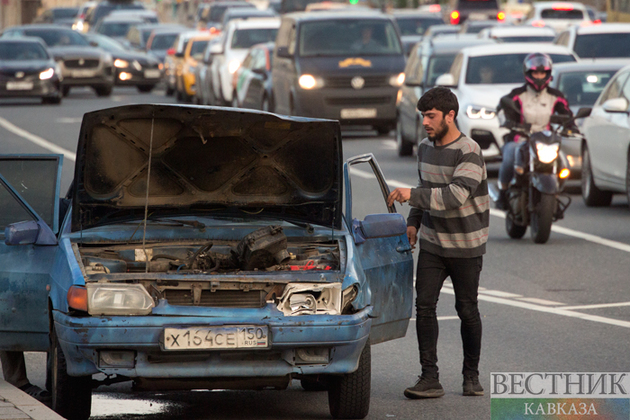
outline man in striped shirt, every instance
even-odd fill
[[[455,294],[457,312],[460,319],[464,354],[463,371],[463,396],[482,396],[484,392],[479,382],[478,366],[480,357],[482,326],[477,304],[479,280],[489,230],[489,202],[486,167],[479,144],[465,136],[457,129],[455,121],[459,107],[457,98],[448,88],[436,87],[426,92],[419,100],[418,107],[423,116],[423,124],[428,136],[418,144],[419,183],[417,188],[396,188],[388,198],[388,204],[409,202],[411,208],[407,223],[407,234],[412,247],[420,238],[420,248],[416,279],[417,303],[417,319],[416,324],[422,372],[416,385],[405,390],[405,396],[409,398],[424,398],[440,397],[445,394],[438,377],[437,352],[438,327],[436,308],[441,288],[445,279],[450,276]]]

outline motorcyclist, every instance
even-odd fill
[[[503,110],[507,123],[526,123],[531,124],[531,132],[539,131],[550,128],[550,117],[554,114],[562,114],[573,117],[568,103],[563,94],[558,90],[548,87],[551,80],[552,60],[546,53],[532,53],[527,56],[523,63],[523,70],[526,83],[510,92],[506,97],[512,100],[519,112],[509,108],[503,107],[500,103],[497,109]],[[499,172],[499,198],[495,206],[500,209],[507,209],[507,190],[514,175],[514,167],[516,156],[520,156],[519,161],[527,162],[529,151],[526,140],[510,131],[504,138],[504,145],[502,149],[502,162]],[[577,127],[572,123],[563,134],[569,136],[571,132],[578,132]]]

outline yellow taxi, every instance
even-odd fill
[[[195,69],[203,57],[204,52],[210,41],[218,35],[215,33],[208,32],[203,34],[194,36],[189,39],[184,50],[181,67],[177,67],[176,90],[176,97],[179,102],[192,102],[193,97],[195,96],[196,86]]]

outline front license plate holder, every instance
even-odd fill
[[[8,81],[6,85],[6,89],[9,90],[32,90],[34,86],[33,82],[31,81]]]
[[[72,77],[77,78],[89,78],[94,77],[95,73],[93,70],[76,70],[72,71]]]
[[[342,109],[340,113],[341,119],[363,119],[376,118],[377,114],[376,108],[351,108],[347,109]]]
[[[155,79],[160,78],[161,74],[160,70],[149,69],[144,71],[144,77],[147,79]]]
[[[241,325],[237,326],[219,326],[165,327],[163,333],[163,349],[167,351],[240,349],[267,349],[269,346],[269,339],[268,326],[246,325]]]

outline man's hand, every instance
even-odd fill
[[[412,250],[415,249],[415,246],[417,242],[417,228],[413,226],[408,226],[407,229],[407,233],[408,239],[412,248]]]
[[[397,188],[388,196],[387,203],[388,206],[392,206],[396,200],[402,204],[410,200],[410,194],[411,188]]]

